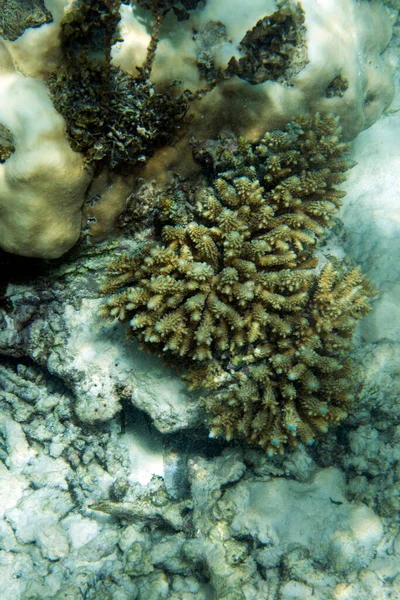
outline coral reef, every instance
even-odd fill
[[[328,262],[319,269],[315,246],[339,208],[343,193],[335,188],[351,165],[345,156],[347,146],[340,141],[338,120],[331,116],[300,117],[283,131],[268,133],[255,146],[242,138],[228,138],[195,146],[195,157],[205,165],[208,175],[191,187],[178,184],[160,195],[161,239],[146,244],[136,256],[123,255],[112,262],[104,293],[110,295],[100,312],[105,318],[129,320],[131,331],[148,350],[179,358],[190,369],[187,378],[192,388],[201,387],[209,390],[203,401],[210,417],[211,435],[245,439],[264,448],[269,454],[282,450],[285,443],[295,444],[298,439],[311,445],[316,431],[326,431],[329,422],[337,423],[345,417],[352,398],[354,373],[348,357],[353,332],[358,321],[369,309],[368,299],[374,292],[358,268],[348,269],[337,261]]]
[[[0,258],[0,362],[6,357],[20,358],[25,357],[52,373],[70,389],[73,396],[74,414],[80,423],[94,426],[117,418],[127,406],[133,405],[147,415],[159,432],[168,433],[182,429],[195,427],[201,420],[201,412],[196,391],[188,395],[187,387],[178,374],[174,374],[160,359],[145,354],[125,336],[118,323],[107,325],[97,314],[101,303],[94,275],[106,270],[110,252],[115,252],[118,246],[109,243],[106,247],[81,247],[62,262],[43,265],[42,261],[30,261],[28,267],[21,258],[10,255]],[[13,283],[4,285],[3,278]]]
[[[357,330],[353,354],[361,373],[356,403],[345,422],[320,436],[312,448],[300,445],[292,451],[270,457],[259,449],[207,438],[199,419],[187,418],[190,406],[198,408],[198,399],[178,389],[179,378],[156,357],[141,352],[125,336],[126,325],[97,318],[99,302],[96,281],[112,256],[122,252],[139,253],[155,233],[150,227],[153,187],[144,196],[143,187],[133,193],[134,215],[119,239],[91,247],[82,243],[60,261],[28,260],[0,252],[0,455],[0,600],[209,600],[225,594],[232,600],[242,593],[247,600],[309,598],[321,600],[400,599],[400,380],[398,264],[400,259],[398,185],[400,124],[397,100],[394,110],[356,140],[351,156],[358,162],[343,186],[348,192],[340,214],[345,226],[327,230],[317,251],[321,265],[326,257],[341,271],[331,256],[350,256],[379,287],[379,296]],[[235,158],[235,138],[226,138],[224,148],[231,153],[218,155],[223,140],[195,145],[195,152],[212,179],[229,170],[228,157]],[[176,201],[187,200],[191,187],[179,181],[176,194],[164,195],[164,219],[168,220],[168,203],[184,216],[193,209]],[[105,422],[91,421],[96,403]],[[12,153],[12,136],[2,132]],[[155,222],[157,235],[162,231],[163,220]]]
[[[398,518],[400,491],[399,334],[395,327],[397,306],[394,286],[390,304],[387,300],[388,283],[396,283],[398,205],[396,193],[398,113],[389,116],[359,138],[354,156],[359,161],[345,184],[348,190],[344,213],[349,228],[334,227],[318,253],[343,256],[343,246],[380,284],[381,294],[362,326],[355,357],[362,370],[362,388],[357,395],[357,405],[343,425],[327,432],[312,448],[302,447],[271,458],[261,451],[248,447],[220,449],[224,442],[206,439],[196,423],[180,420],[181,431],[165,429],[156,419],[172,399],[161,402],[161,394],[171,390],[172,373],[161,382],[156,357],[140,353],[124,336],[124,325],[96,320],[96,280],[111,253],[140,250],[139,241],[151,235],[148,224],[133,241],[126,238],[89,249],[81,244],[56,267],[44,269],[43,261],[27,261],[9,256],[13,278],[0,303],[0,480],[1,600],[63,599],[207,600],[227,592],[230,600],[241,592],[251,600],[262,598],[339,600],[399,598],[400,591],[400,538]],[[95,388],[79,384],[85,374],[102,392],[110,408],[117,393],[104,383],[131,384],[149,396],[143,407],[163,436],[128,403],[140,406],[139,395],[118,393],[124,404],[124,428],[121,412],[106,423],[82,424],[77,418],[76,407],[89,403]],[[196,154],[211,173],[230,170],[217,151],[221,141],[196,145]],[[169,420],[178,422],[188,395],[183,395],[170,412]],[[29,282],[21,278],[21,264],[28,262]],[[235,138],[228,138],[225,145],[234,159]],[[41,277],[33,273],[33,264],[42,264]],[[163,475],[164,484],[158,476],[149,482],[151,472]],[[152,455],[139,454],[146,447]]]
[[[2,1],[2,29],[5,39],[1,39],[0,78],[1,95],[0,124],[10,131],[16,152],[1,152],[5,182],[0,189],[0,201],[7,215],[0,239],[2,249],[26,256],[57,257],[69,250],[79,237],[83,203],[97,203],[89,194],[88,184],[99,176],[107,180],[102,200],[111,206],[110,211],[99,204],[99,226],[94,233],[96,241],[113,228],[129,194],[113,177],[128,176],[131,188],[143,165],[165,178],[174,169],[185,175],[193,166],[187,144],[194,134],[199,140],[229,128],[237,135],[245,135],[252,141],[259,140],[264,131],[282,127],[296,115],[317,110],[341,115],[349,140],[377,120],[393,98],[392,76],[380,57],[391,36],[391,22],[379,1],[355,7],[353,0],[338,0],[334,7],[305,0],[299,3],[254,0],[246,5],[236,0],[228,5],[218,0],[210,0],[204,5],[196,0],[123,2],[119,0],[62,1],[18,3],[12,0]],[[26,193],[21,177],[14,178],[13,164],[19,167],[30,163],[30,193],[40,180],[42,184],[37,194]],[[44,153],[44,129],[39,134],[35,125],[45,122],[40,115],[54,115],[54,106],[61,117],[48,119],[44,126],[50,139],[58,138],[52,152]],[[17,104],[7,73],[15,68],[20,100]],[[19,135],[19,129],[32,133],[33,139]],[[68,140],[75,154],[67,153],[65,146]],[[61,167],[71,186],[58,175]],[[62,194],[49,192],[61,185]],[[12,209],[16,197],[19,211]],[[152,166],[146,164],[156,154]],[[12,191],[6,183],[12,178]],[[93,167],[82,172],[82,165]],[[340,53],[336,41],[340,35]]]

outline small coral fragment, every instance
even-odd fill
[[[312,118],[299,118],[282,132],[267,133],[256,146],[236,139],[223,139],[207,145],[207,164],[209,173],[210,155],[214,156],[213,175],[203,175],[192,189],[179,183],[160,198],[161,237],[143,247],[143,258],[123,256],[113,262],[104,291],[108,298],[101,311],[102,316],[130,320],[130,328],[147,350],[178,357],[188,369],[186,377],[191,387],[204,389],[203,405],[208,413],[212,436],[224,435],[226,439],[242,439],[262,447],[270,454],[282,451],[285,444],[312,444],[316,434],[344,418],[351,403],[354,383],[354,370],[348,358],[352,335],[358,321],[369,309],[369,298],[374,292],[358,268],[349,270],[337,261],[319,267],[315,251],[318,240],[332,221],[344,195],[334,187],[343,176],[347,146],[341,142],[337,118],[316,116]],[[202,146],[195,150],[196,159],[202,162]]]

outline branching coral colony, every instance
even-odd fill
[[[348,271],[344,265],[328,262],[321,267],[316,256],[316,245],[341,204],[343,193],[334,187],[345,179],[344,173],[352,165],[346,158],[347,145],[340,142],[338,121],[335,117],[317,115],[312,118],[300,117],[283,131],[270,132],[255,146],[242,138],[226,138],[201,143],[194,147],[194,156],[204,167],[201,179],[194,187],[177,183],[159,197],[162,224],[160,238],[146,244],[136,256],[122,255],[112,263],[104,294],[110,296],[100,310],[103,317],[129,320],[131,331],[148,350],[173,357],[188,367],[187,379],[191,388],[202,388],[206,391],[202,401],[209,415],[211,435],[242,439],[260,446],[271,454],[282,450],[285,443],[293,445],[299,440],[311,445],[316,433],[343,419],[352,401],[355,375],[348,355],[356,322],[368,311],[373,289],[357,267]]]

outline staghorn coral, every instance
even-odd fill
[[[243,138],[227,138],[196,145],[193,153],[207,171],[197,186],[190,187],[180,184],[162,193],[159,199],[162,225],[160,239],[145,244],[138,256],[121,256],[113,262],[103,293],[110,295],[100,311],[103,317],[130,321],[130,330],[149,350],[177,357],[189,368],[186,377],[191,387],[207,389],[202,404],[210,414],[211,435],[243,439],[272,453],[297,440],[312,444],[315,433],[343,419],[351,402],[355,375],[348,356],[353,332],[360,317],[369,310],[368,299],[374,292],[358,268],[348,270],[344,265],[328,262],[320,268],[315,250],[318,240],[332,221],[344,194],[334,187],[344,179],[344,173],[352,164],[344,157],[348,146],[340,141],[338,121],[334,116],[300,117],[283,131],[267,133],[259,143],[253,145]]]

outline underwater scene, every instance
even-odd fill
[[[400,600],[400,0],[0,0],[0,600]]]

